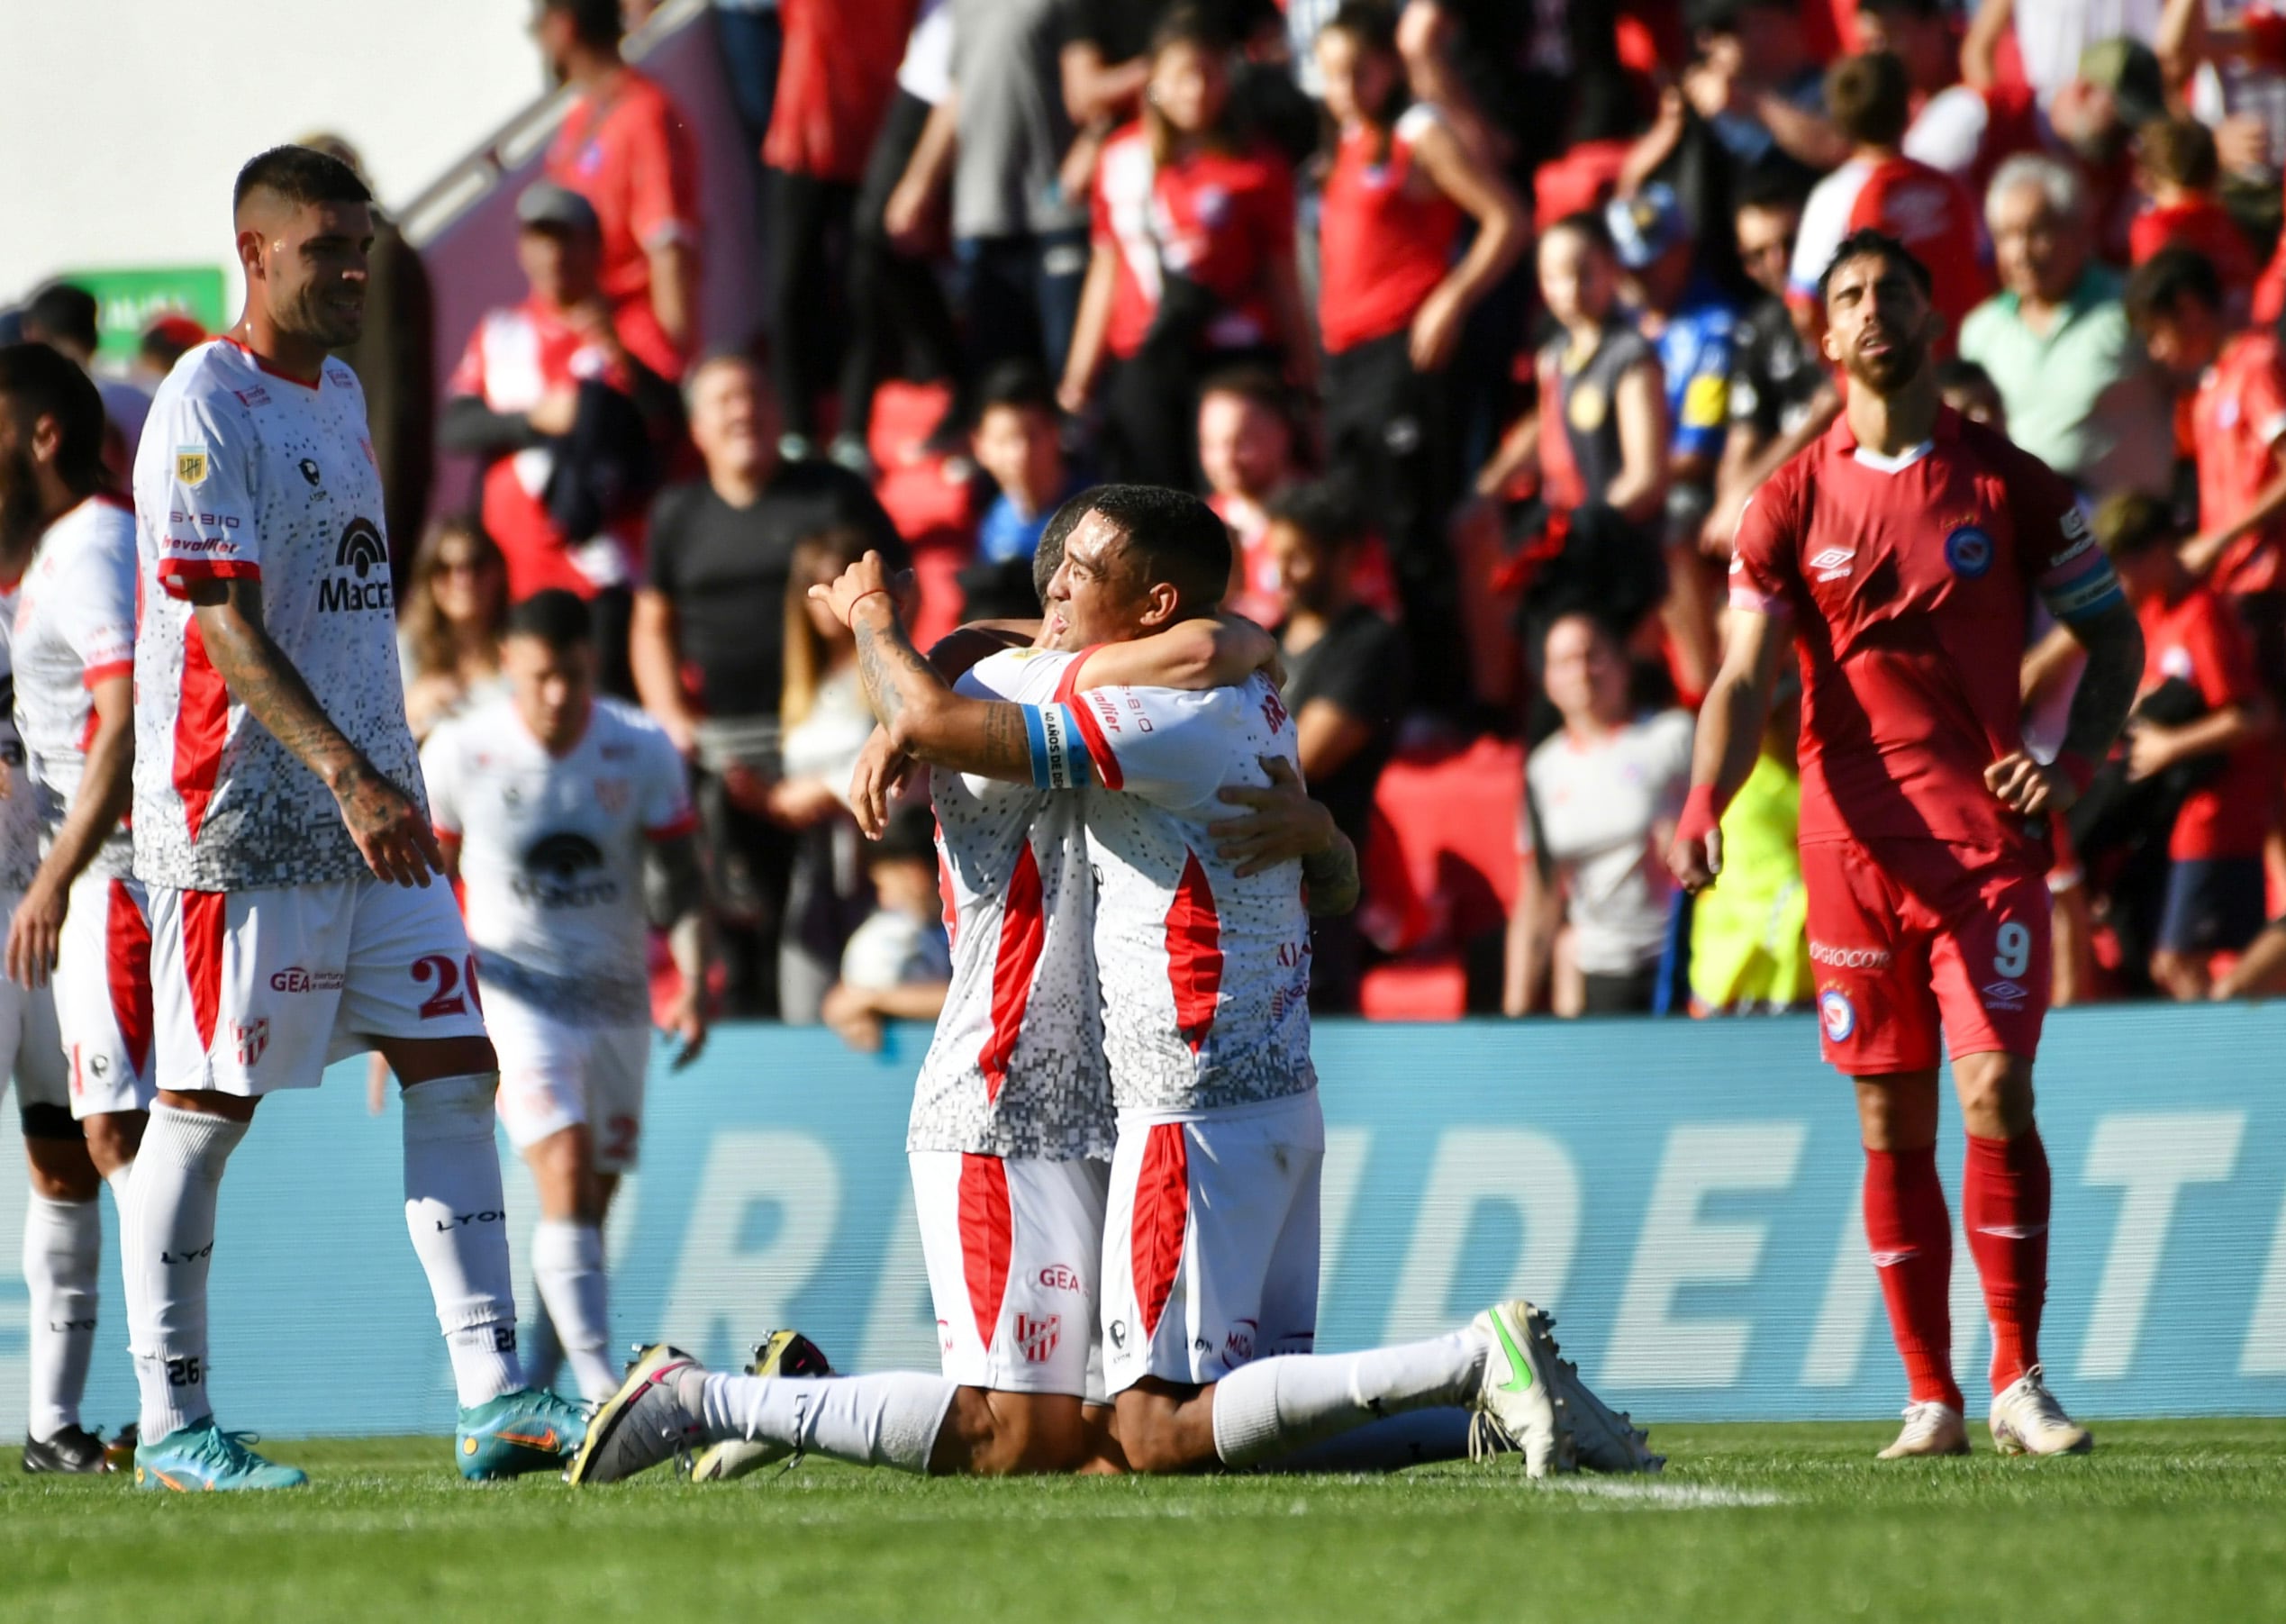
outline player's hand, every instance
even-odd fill
[[[1267,787],[1229,786],[1218,796],[1223,803],[1252,809],[1247,815],[1216,822],[1208,830],[1217,840],[1217,856],[1237,864],[1236,874],[1245,878],[1284,863],[1317,855],[1331,847],[1339,833],[1329,811],[1311,798],[1295,767],[1283,757],[1258,758],[1271,782]]]
[[[1678,885],[1693,895],[1713,885],[1722,871],[1722,839],[1719,826],[1697,835],[1677,834],[1670,843],[1667,855],[1668,866]]]
[[[446,862],[432,828],[418,805],[368,764],[361,763],[343,775],[334,792],[343,820],[372,874],[385,882],[404,886],[428,886],[431,873],[444,873]]]
[[[4,964],[8,980],[32,990],[47,984],[57,960],[59,939],[68,909],[68,891],[48,882],[44,876],[36,876],[18,903],[9,927]]]
[[[2077,802],[2079,791],[2068,776],[2052,767],[2044,765],[2019,749],[1990,765],[1983,773],[1988,790],[2005,804],[2027,817],[2063,813]]]
[[[891,804],[912,766],[912,758],[896,749],[885,730],[876,726],[860,754],[850,785],[850,802],[861,832],[869,839],[880,839],[886,831]]]
[[[668,1012],[664,1030],[681,1045],[669,1065],[678,1072],[696,1059],[703,1050],[710,1031],[703,984],[694,984],[686,980]]]
[[[852,613],[858,602],[875,594],[890,594],[893,585],[888,569],[877,550],[868,550],[830,584],[813,585],[807,590],[811,598],[826,603],[836,618],[848,626]]]

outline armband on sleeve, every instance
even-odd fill
[[[1069,704],[1021,705],[1029,739],[1033,782],[1037,787],[1056,790],[1075,789],[1091,782],[1089,757],[1075,713]]]

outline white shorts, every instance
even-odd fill
[[[567,1128],[587,1123],[593,1130],[594,1168],[599,1173],[620,1174],[636,1166],[643,1119],[646,1073],[654,1034],[649,1024],[576,1026],[494,989],[485,1015],[500,1062],[499,1116],[512,1143],[519,1152]]]
[[[909,1152],[918,1216],[942,1352],[943,1375],[957,1384],[995,1391],[1101,1397],[1100,1384],[1090,1381],[1107,1173],[1106,1163],[1086,1160],[1055,1161],[939,1151]]]
[[[1267,1102],[1203,1113],[1121,1112],[1104,1231],[1102,1311],[1106,1386],[1114,1395],[1148,1375],[1180,1384],[1206,1385],[1257,1356],[1313,1352],[1319,1288],[1320,1194],[1325,1130],[1315,1090]]]
[[[152,1051],[154,1021],[150,972],[151,945],[144,889],[137,880],[82,872],[70,887],[52,980],[57,1021],[67,1063],[74,1116],[150,1110],[155,1090]]]
[[[483,1037],[485,1030],[475,987],[475,964],[450,886],[439,878],[425,887],[402,887],[367,876],[320,885],[229,893],[150,889],[157,1075],[161,1088],[259,1096],[281,1089],[317,1086],[331,1062],[375,1047],[375,1039]]]
[[[75,1136],[58,1114],[69,1111],[71,1102],[62,1047],[58,1030],[52,988],[30,989],[0,975],[0,1084],[1,1088],[12,1075],[26,1135],[65,1139]],[[0,920],[10,919],[23,894],[19,892],[0,893]]]

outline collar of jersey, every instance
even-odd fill
[[[1957,440],[1961,434],[1963,420],[1955,409],[1948,405],[1940,405],[1928,445],[1933,449],[1935,445]],[[1837,456],[1846,456],[1857,450],[1858,447],[1845,411],[1838,416],[1826,435],[1826,442],[1831,453]],[[1891,459],[1882,458],[1871,466],[1879,467]]]

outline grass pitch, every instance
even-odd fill
[[[1654,1441],[1673,1457],[1664,1478],[1527,1483],[1514,1462],[1420,1468],[1393,1478],[1276,1477],[997,1483],[930,1481],[819,1465],[703,1490],[659,1474],[615,1489],[572,1492],[552,1479],[463,1486],[440,1440],[279,1443],[267,1452],[310,1470],[313,1486],[285,1495],[187,1497],[134,1492],[123,1480],[0,1479],[0,1617],[41,1620],[440,1619],[514,1620],[740,1619],[1183,1620],[1664,1619],[2286,1619],[2286,1421],[2101,1424],[2094,1456],[2033,1463],[1981,1452],[1970,1461],[1877,1465],[1870,1457],[1894,1425],[1659,1427]]]

